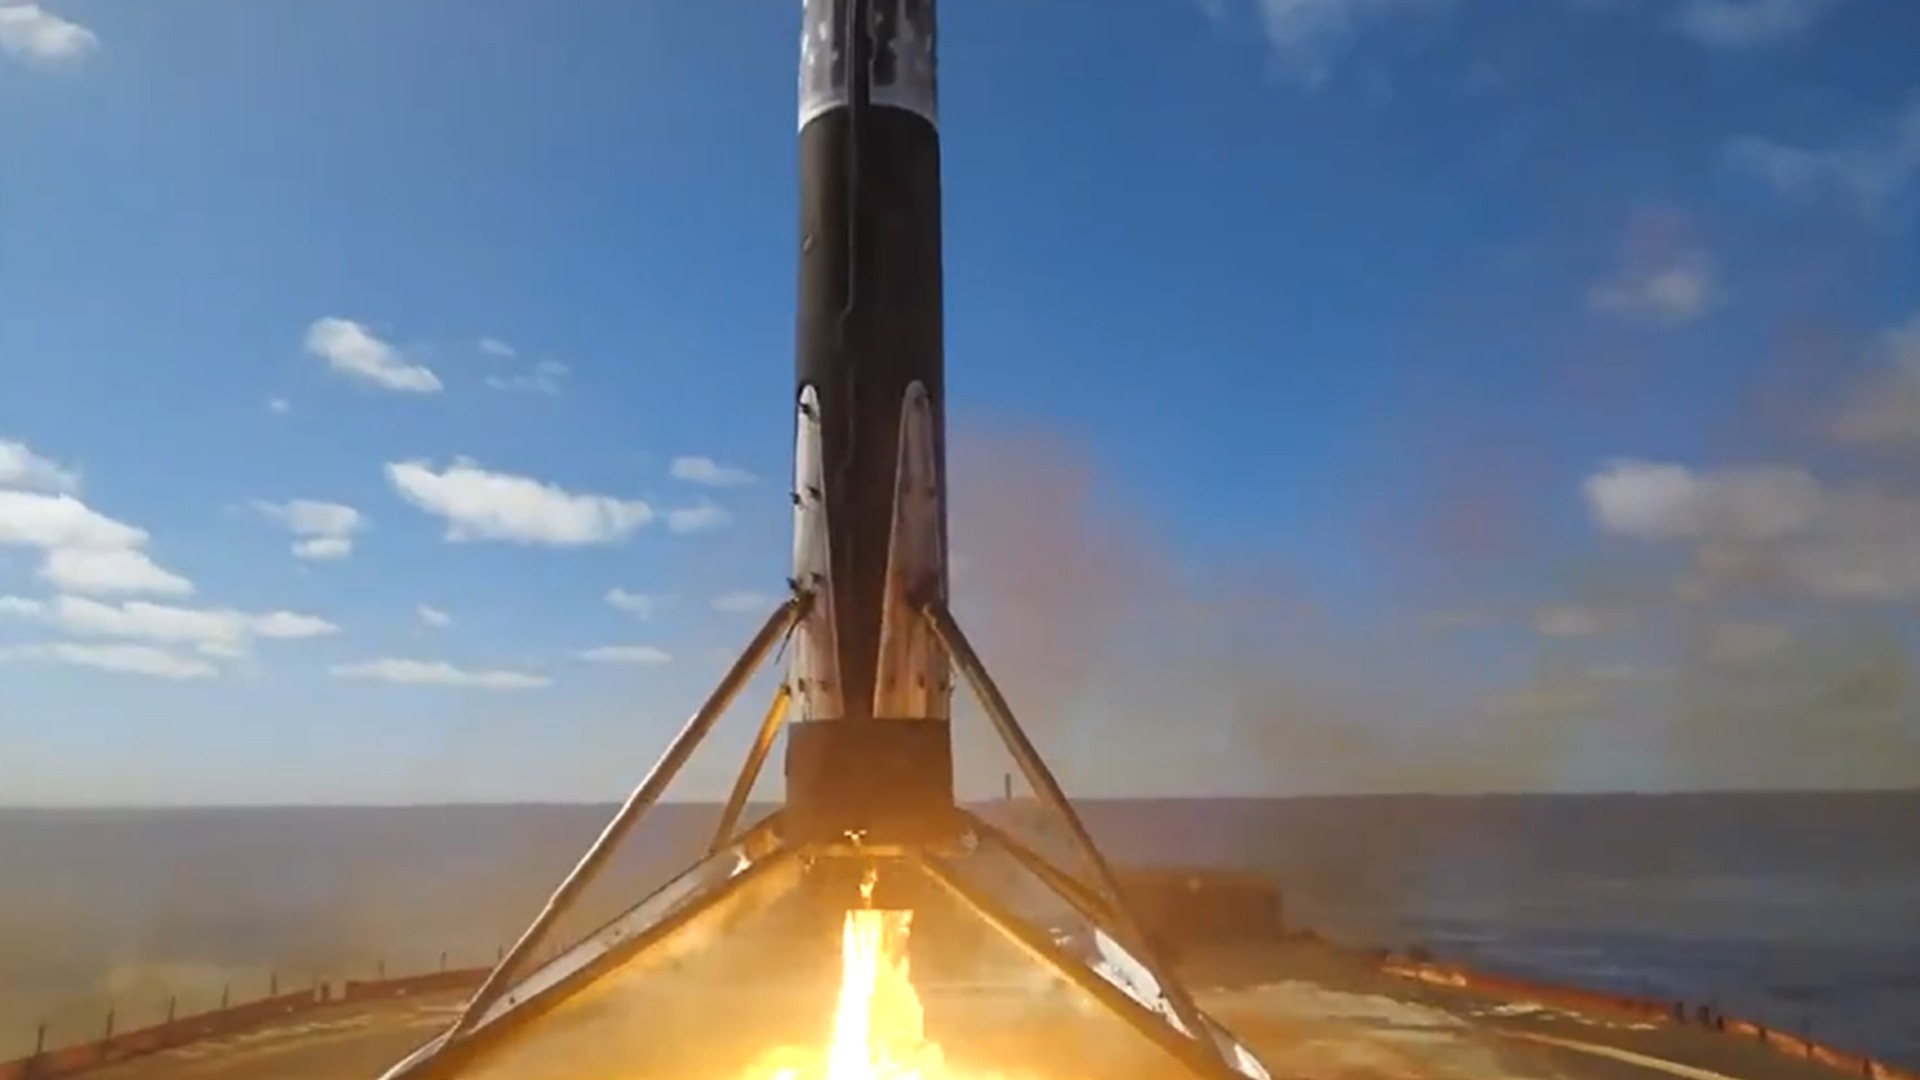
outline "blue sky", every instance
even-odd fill
[[[1920,80],[1910,64],[1920,11],[1902,0],[1066,0],[1039,6],[999,0],[942,11],[948,335],[961,596],[1073,789],[1093,793],[1920,783],[1906,649],[1920,583]],[[0,672],[0,803],[270,802],[609,797],[638,775],[745,635],[785,575],[794,240],[795,5],[586,1],[545,4],[0,1]],[[715,795],[764,685],[682,792]],[[1193,626],[1236,625],[1231,648]]]

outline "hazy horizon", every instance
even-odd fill
[[[1465,792],[1401,790],[1255,794],[1162,794],[1131,796],[1068,796],[1073,804],[1222,803],[1267,802],[1425,800],[1469,801],[1505,799],[1547,800],[1705,798],[1761,798],[1772,796],[1858,798],[1920,796],[1920,786],[1876,788],[1731,788],[1566,790],[1548,791],[1500,790]],[[0,812],[30,811],[187,812],[202,810],[425,810],[440,808],[616,808],[621,798],[589,800],[458,800],[406,802],[297,802],[275,803],[219,802],[145,803],[13,803],[0,801]],[[717,808],[725,805],[725,799],[661,799],[656,807]],[[966,806],[990,805],[1002,801],[1000,794],[962,794],[959,801]],[[749,806],[761,812],[779,806],[777,799],[758,799]],[[1015,802],[1034,802],[1036,797],[1017,789]]]

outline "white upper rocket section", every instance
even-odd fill
[[[908,110],[937,125],[937,62],[934,0],[866,0],[871,31],[869,98],[873,105]],[[798,124],[802,130],[816,116],[851,103],[848,70],[852,51],[846,35],[846,8],[857,0],[803,0]]]

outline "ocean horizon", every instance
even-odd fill
[[[1493,800],[1614,800],[1679,798],[1864,797],[1920,797],[1920,787],[1815,787],[1770,787],[1650,789],[1524,790],[1475,792],[1396,790],[1267,794],[1091,796],[1068,796],[1075,807],[1093,804],[1338,802],[1396,800],[1472,801]],[[27,812],[87,813],[92,812],[156,812],[223,810],[393,810],[457,808],[600,808],[610,813],[622,803],[620,799],[516,799],[486,798],[413,801],[205,802],[133,803],[0,803],[0,814]],[[722,807],[724,799],[662,798],[657,807]],[[1007,801],[999,792],[961,796],[962,805],[974,807]],[[778,799],[756,799],[754,807],[778,806]],[[1015,794],[1016,801],[1034,802],[1032,794]]]

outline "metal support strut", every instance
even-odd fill
[[[1180,1027],[1189,1034],[1203,1031],[1199,1010],[1181,983],[1166,976],[1167,969],[1140,928],[1110,866],[1060,785],[1026,734],[985,665],[946,606],[934,602],[923,609],[935,636],[967,681],[1033,790],[1055,813],[1067,829],[1080,856],[1094,874],[1098,889],[1108,897],[1115,926],[1128,948],[1141,957],[1159,985]]]
[[[809,598],[804,593],[790,598],[771,614],[701,707],[691,717],[643,781],[636,787],[582,858],[552,894],[541,912],[487,977],[451,1029],[450,1038],[467,1030],[504,990],[525,961],[539,948],[547,933],[597,875],[615,849],[662,794],[776,644],[804,612]]]
[[[708,849],[710,853],[720,851],[729,844],[750,799],[751,793],[787,715],[791,701],[790,687],[784,682],[775,693],[724,807]]]

